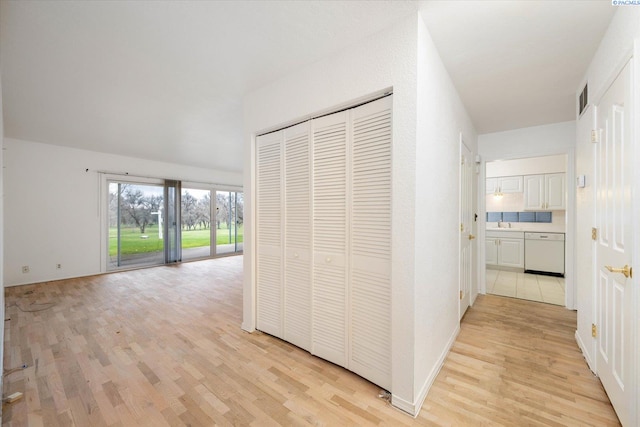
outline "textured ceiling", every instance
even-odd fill
[[[589,0],[585,1],[432,1],[420,2],[422,14],[443,60],[479,133],[480,134],[571,120],[575,120],[576,102],[576,91],[615,11],[620,9],[612,6],[609,0]]]
[[[614,11],[609,1],[471,1],[210,1],[151,2],[141,1],[1,1],[0,44],[5,136],[15,138],[170,162],[233,171],[242,171],[242,95],[371,35],[420,10],[478,131],[482,133],[574,119],[575,91]]]
[[[9,137],[183,164],[235,171],[243,170],[242,98],[244,94],[307,64],[316,61],[390,25],[418,10],[415,2],[297,1],[162,1],[33,1],[17,2],[1,1],[1,61],[5,135]]]

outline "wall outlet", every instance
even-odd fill
[[[57,264],[56,265],[56,269],[61,269],[62,267],[63,266],[59,263]]]
[[[22,273],[24,274],[29,273],[30,269],[29,266],[22,266]]]

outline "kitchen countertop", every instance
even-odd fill
[[[487,223],[486,227],[486,231],[507,231],[530,232],[553,233],[566,233],[565,229],[564,224],[542,223],[512,223],[512,228],[504,227],[498,228],[496,223]]]
[[[565,231],[557,229],[558,228],[552,229],[545,229],[537,228],[521,227],[503,228],[491,227],[487,227],[485,231],[495,231],[518,232],[527,232],[550,233],[565,233]]]

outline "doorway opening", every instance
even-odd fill
[[[565,243],[567,230],[567,154],[544,156],[486,162],[485,172],[485,260],[484,258],[486,293],[566,306],[566,275]]]

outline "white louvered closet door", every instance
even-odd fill
[[[282,338],[282,320],[283,316],[282,299],[282,230],[283,226],[281,190],[282,186],[282,147],[283,131],[260,136],[256,140],[257,157],[256,162],[256,210],[257,216],[256,231],[257,329]]]
[[[348,147],[347,142],[347,112],[339,112],[312,121],[313,169],[312,187],[313,201],[313,278],[312,353],[341,366],[347,366],[347,298],[346,265],[347,243],[347,181],[348,177],[347,164]]]
[[[391,387],[391,209],[391,146],[392,134],[391,119],[392,97],[388,96],[352,110],[351,181],[350,296],[349,369],[386,389]]]
[[[311,175],[309,122],[305,122],[284,130],[284,169],[285,224],[284,228],[285,250],[284,284],[284,339],[306,350],[311,351],[311,309],[312,305],[311,286]]]

